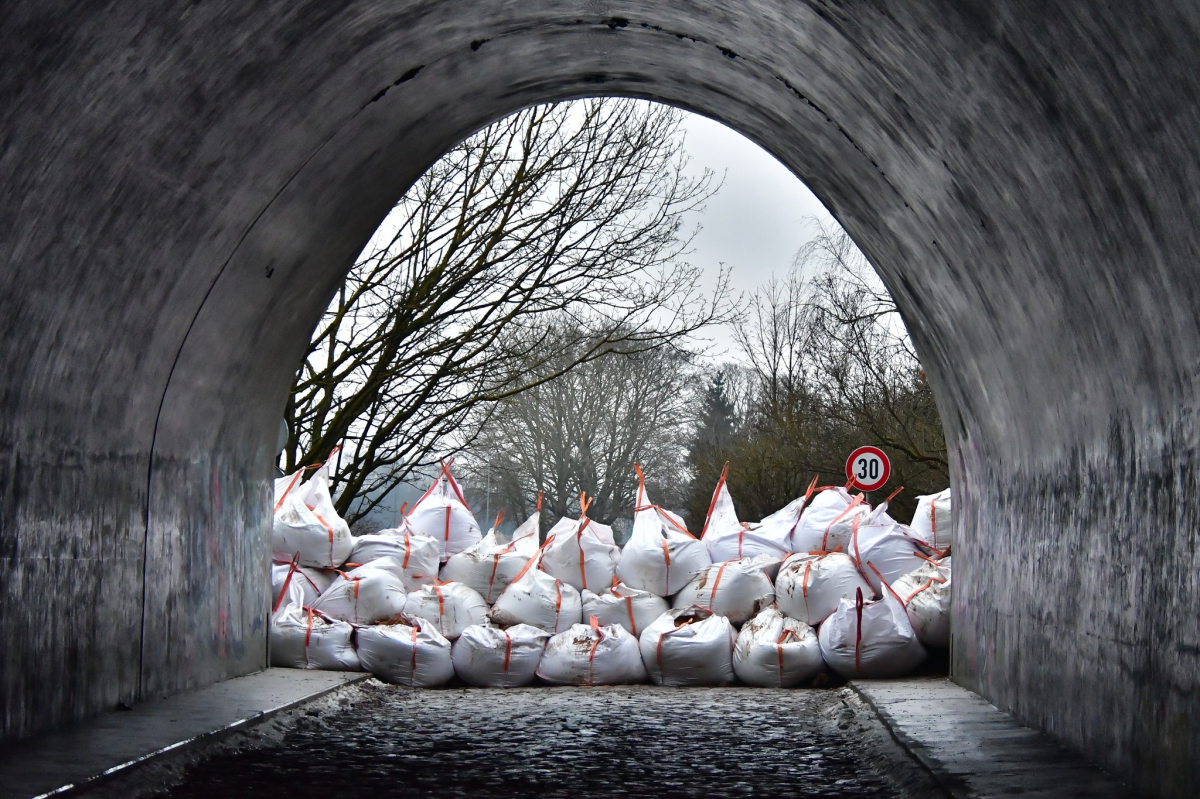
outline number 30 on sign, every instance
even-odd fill
[[[882,487],[888,480],[890,476],[890,461],[882,450],[873,446],[863,446],[853,451],[846,462],[846,474],[852,486],[864,491],[873,491]]]

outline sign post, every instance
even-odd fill
[[[890,476],[890,462],[885,453],[877,447],[871,446],[863,446],[853,450],[846,463],[846,475],[852,486],[864,492],[869,492],[877,490],[886,484]]]

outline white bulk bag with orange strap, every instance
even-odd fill
[[[729,467],[726,463],[713,496],[701,535],[711,559],[714,563],[760,555],[774,556],[781,559],[791,553],[789,545],[791,529],[781,529],[780,525],[752,525],[739,521],[726,481]]]
[[[394,569],[377,561],[357,568],[339,576],[310,606],[330,617],[360,625],[376,623],[394,617],[405,610],[407,592],[403,580]]]
[[[528,520],[515,530],[510,540],[497,529],[503,515],[498,516],[496,524],[480,542],[464,551],[451,556],[441,570],[441,580],[446,581],[456,581],[468,586],[480,594],[487,603],[493,603],[537,552],[540,517],[540,512],[535,512]]]
[[[439,567],[440,549],[438,542],[429,536],[415,532],[405,523],[398,528],[386,529],[373,534],[358,536],[355,540],[355,545],[349,557],[349,562],[363,565],[389,558],[394,559],[399,565],[400,572],[409,591],[436,581]]]
[[[860,572],[853,558],[842,552],[815,552],[791,555],[782,565],[775,583],[776,605],[786,615],[815,627],[836,611],[842,599],[853,598],[859,589],[870,598],[872,589]]]
[[[408,523],[415,532],[430,536],[438,542],[440,550],[440,562],[444,563],[453,555],[469,548],[481,540],[482,536],[478,523],[469,509],[458,484],[451,473],[448,464],[442,464],[441,471],[437,479],[413,507],[407,518]]]
[[[537,670],[537,676],[548,683],[556,685],[620,685],[646,682],[646,673],[639,650],[638,640],[620,625],[603,626],[593,617],[588,624],[576,624],[569,629],[550,638]]]
[[[640,635],[640,648],[643,662],[651,680],[656,684],[671,686],[705,686],[730,684],[735,680],[732,657],[736,634],[728,618],[713,613],[705,608],[693,606],[668,610]]]
[[[484,623],[487,617],[488,607],[479,593],[464,584],[455,582],[426,585],[408,595],[405,607],[405,616],[427,619],[449,640],[454,641],[467,627]]]
[[[636,637],[655,620],[670,608],[667,601],[663,598],[645,591],[632,588],[621,583],[614,576],[612,585],[608,590],[598,594],[586,589],[581,592],[584,618],[596,617],[601,625],[619,624]]]
[[[581,497],[581,519],[563,518],[549,530],[543,549],[542,568],[549,574],[581,591],[585,589],[600,590],[610,585],[622,551],[616,546],[611,527],[595,522],[586,515],[589,502],[586,497]]]
[[[302,608],[299,602],[300,586],[294,583],[289,586],[289,596],[272,615],[269,628],[270,665],[285,668],[357,671],[361,669],[359,658],[352,644],[354,628],[347,622],[330,618],[315,610]]]
[[[886,590],[881,598],[873,601],[865,598],[861,591],[853,598],[841,600],[838,608],[820,627],[818,636],[824,661],[845,679],[899,677],[909,673],[924,661],[926,653],[911,625],[904,607],[891,592]]]
[[[862,494],[851,496],[846,489],[838,487],[826,487],[815,492],[803,512],[791,538],[794,552],[833,551],[840,547],[844,550],[848,549],[853,530],[853,521],[856,517],[869,514],[871,510]]]
[[[525,567],[521,573],[499,596],[488,615],[492,622],[501,627],[525,623],[552,633],[564,631],[581,621],[582,605],[580,595],[571,585],[556,579],[541,569],[540,564],[542,555],[540,551]]]
[[[303,471],[275,480],[276,496],[272,536],[272,550],[290,556],[299,555],[299,565],[322,568],[337,568],[345,562],[353,547],[353,540],[348,525],[337,513],[330,494],[330,459],[307,482],[299,483]]]
[[[281,553],[273,553],[272,566],[272,586],[274,595],[278,596],[285,581],[290,578],[301,588],[304,606],[310,605],[331,584],[337,575],[336,571],[324,570],[296,565],[293,571],[294,556],[286,557]]]
[[[783,615],[777,608],[766,608],[743,626],[736,641],[733,656],[733,668],[739,679],[748,685],[763,687],[793,688],[806,683],[823,670],[824,665],[816,632],[806,623]]]
[[[951,549],[953,540],[951,489],[948,488],[938,494],[917,496],[917,506],[911,525],[912,532],[929,546],[943,553]]]
[[[547,642],[551,637],[549,633],[530,625],[519,624],[505,629],[484,625],[474,625],[466,628],[453,644],[452,658],[456,674],[470,685],[488,688],[494,687],[509,688],[526,686],[533,682]]]
[[[692,577],[709,566],[711,559],[704,544],[689,533],[678,515],[651,504],[645,489],[644,477],[639,467],[635,466],[639,480],[639,486],[632,530],[616,568],[616,575],[620,581],[631,587],[665,597],[675,594],[691,581]]]
[[[884,582],[890,584],[919,567],[928,560],[926,547],[908,532],[908,528],[896,522],[886,514],[886,502],[866,517],[855,518],[849,553],[855,558],[861,572],[876,594],[882,593]]]
[[[672,607],[685,608],[692,605],[703,607],[717,614],[727,617],[732,624],[741,625],[775,602],[775,593],[771,581],[764,572],[762,563],[749,558],[713,564],[699,574],[672,599]]]
[[[813,478],[804,496],[797,498],[780,510],[762,519],[758,526],[754,531],[757,536],[775,543],[782,550],[774,553],[765,553],[782,560],[795,551],[794,535],[804,510],[817,489],[817,478]]]
[[[424,688],[442,686],[454,677],[451,643],[436,630],[434,625],[424,620],[401,618],[392,623],[359,628],[357,632],[357,647],[363,668],[381,680],[398,685]]]
[[[904,604],[908,617],[919,640],[927,647],[948,648],[950,640],[951,569],[941,562],[924,564],[919,568],[897,580],[890,588],[898,599]]]

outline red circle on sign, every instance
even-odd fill
[[[873,491],[882,487],[890,477],[890,461],[884,452],[876,446],[864,446],[858,448],[851,453],[846,464],[846,475],[852,486],[864,491]]]

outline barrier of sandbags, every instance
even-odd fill
[[[337,575],[336,571],[319,569],[299,565],[294,556],[285,557],[282,553],[272,553],[272,590],[274,596],[278,597],[285,582],[291,579],[300,587],[303,595],[303,605],[310,605],[331,584]]]
[[[452,657],[455,673],[466,682],[477,687],[495,687],[508,688],[526,686],[533,682],[547,642],[551,637],[549,633],[530,625],[518,624],[505,629],[484,625],[474,625],[466,628],[452,645]]]
[[[639,649],[638,639],[634,637],[620,625],[603,626],[593,617],[588,624],[576,624],[569,629],[550,638],[537,670],[537,676],[548,683],[556,685],[620,685],[646,682],[646,672]]]
[[[581,591],[585,589],[600,590],[610,585],[622,551],[616,546],[611,527],[598,523],[586,516],[590,502],[585,496],[581,496],[581,515],[579,519],[564,518],[554,525],[548,533],[543,549],[542,567],[547,573]]]
[[[842,552],[812,552],[795,554],[784,561],[775,582],[776,604],[784,614],[815,627],[836,611],[842,599],[853,599],[859,589],[869,597],[873,591],[851,556]]]
[[[348,558],[349,562],[364,565],[388,557],[394,558],[400,565],[402,575],[409,590],[414,590],[420,586],[432,583],[437,579],[440,555],[439,543],[428,535],[413,532],[405,522],[398,528],[381,530],[376,533],[359,536],[354,539],[354,546]]]
[[[428,620],[444,636],[453,642],[467,627],[484,623],[487,618],[488,606],[478,592],[461,583],[448,582],[426,585],[407,595],[404,611],[406,616]]]
[[[772,556],[781,559],[790,554],[791,527],[785,528],[777,523],[753,525],[739,521],[726,481],[729,467],[728,462],[722,471],[707,514],[700,538],[704,543],[713,563],[762,555]]]
[[[908,617],[919,640],[927,647],[948,649],[950,642],[951,570],[945,562],[950,558],[934,563],[927,563],[896,581],[890,588],[898,599],[904,604]]]
[[[310,606],[332,618],[358,624],[371,624],[393,617],[405,611],[407,590],[403,580],[394,569],[377,561],[354,569],[338,576],[328,588]]]
[[[539,510],[515,530],[511,538],[506,541],[498,529],[503,514],[497,516],[496,525],[475,545],[450,557],[442,568],[441,580],[459,582],[470,587],[480,594],[489,603],[494,603],[539,549],[538,540],[540,517],[540,497]]]
[[[584,618],[596,617],[601,625],[619,624],[636,637],[655,620],[669,609],[668,602],[663,598],[649,592],[627,586],[614,577],[612,585],[609,589],[601,593],[594,593],[590,590],[584,590],[581,594]]]
[[[953,538],[951,489],[948,488],[938,494],[917,496],[917,506],[911,525],[914,534],[926,544],[943,553],[951,550]]]
[[[635,466],[639,481],[632,531],[617,564],[616,575],[626,585],[661,596],[667,597],[679,592],[695,575],[712,564],[705,544],[689,533],[679,516],[650,503],[645,488],[645,482],[640,466]]]
[[[750,558],[743,558],[713,564],[699,574],[672,598],[672,607],[685,608],[693,605],[703,607],[717,614],[727,617],[732,624],[741,625],[775,602],[775,591],[760,562]]]
[[[353,646],[354,627],[345,621],[334,619],[312,609],[302,607],[302,591],[298,583],[292,583],[286,588],[271,615],[268,632],[268,640],[271,666],[287,668],[356,671],[361,669],[359,658]]]
[[[876,594],[883,592],[883,583],[891,583],[919,567],[928,560],[927,552],[932,553],[903,526],[886,514],[886,501],[868,516],[854,518],[850,552],[855,559],[862,574]]]
[[[522,623],[531,625],[552,633],[563,632],[582,620],[582,603],[580,595],[571,585],[556,579],[541,569],[541,551],[525,565],[522,571],[500,595],[488,614],[488,618],[497,626],[506,627]]]
[[[749,686],[791,688],[807,683],[823,670],[824,664],[816,632],[807,623],[784,616],[777,608],[766,608],[743,626],[736,641],[733,656],[733,668],[738,678]]]
[[[854,518],[871,513],[871,509],[862,494],[852,496],[845,488],[830,486],[815,490],[799,519],[792,536],[792,544],[794,552],[823,551],[832,551],[838,548],[848,549],[851,541]]]
[[[846,679],[899,677],[909,673],[925,660],[926,652],[913,629],[903,604],[887,589],[879,600],[867,600],[860,589],[854,599],[843,599],[834,613],[821,624],[818,635],[823,658],[832,669]]]
[[[348,525],[337,513],[330,494],[330,470],[334,452],[307,482],[301,482],[304,469],[276,480],[271,550],[290,556],[298,556],[300,565],[321,568],[336,568],[345,563],[353,547],[353,541]]]
[[[732,663],[732,654],[735,643],[735,632],[728,619],[701,607],[692,606],[669,610],[647,628],[640,637],[639,644],[643,662],[650,678],[655,684],[671,686],[712,686],[732,683],[735,679]]]
[[[468,506],[460,488],[450,471],[449,464],[443,463],[438,477],[426,492],[417,502],[407,516],[407,520],[413,531],[430,536],[438,542],[440,552],[439,559],[443,564],[453,555],[469,548],[481,540],[482,536],[479,526]]]
[[[442,686],[454,677],[451,643],[435,629],[434,625],[422,619],[412,619],[402,616],[390,622],[361,628],[357,632],[357,649],[363,668],[381,680],[400,685],[424,688]]]

